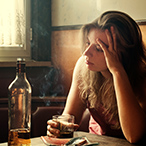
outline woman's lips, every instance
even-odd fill
[[[92,63],[87,60],[85,60],[85,63],[88,65],[93,65],[93,63]]]

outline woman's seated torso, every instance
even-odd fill
[[[107,122],[110,115],[111,114],[106,115],[103,111],[104,111],[102,106],[100,106],[97,111],[95,108],[92,108],[88,107],[90,114],[91,114],[89,124],[89,132],[92,133],[99,135],[106,135],[111,136],[124,138],[124,136],[121,129],[115,129],[114,126],[115,122],[113,119],[110,123],[108,122]]]

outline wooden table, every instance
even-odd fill
[[[106,136],[101,136],[93,134],[92,134],[85,132],[76,131],[74,134],[74,137],[77,137],[86,136],[90,142],[98,142],[99,144],[99,146],[146,146],[146,140],[145,143],[141,144],[131,144],[127,141],[124,139],[117,138]],[[36,137],[38,138],[32,138],[31,141],[31,146],[46,146],[43,142],[40,137]],[[1,143],[0,146],[7,146],[7,143]]]

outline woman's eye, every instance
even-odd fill
[[[86,47],[87,47],[91,44],[89,42],[86,42]]]
[[[103,52],[103,51],[100,46],[97,46],[96,49],[98,52]]]

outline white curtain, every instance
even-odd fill
[[[25,34],[25,27],[26,23],[25,18],[25,0],[0,0],[0,45],[22,45],[24,44]]]

